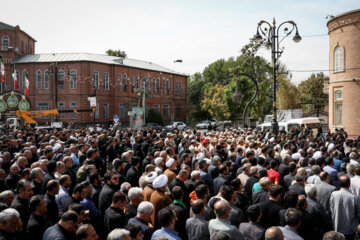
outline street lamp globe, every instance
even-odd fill
[[[296,32],[293,38],[293,41],[297,43],[301,41],[302,39],[298,32],[297,28],[296,31]]]

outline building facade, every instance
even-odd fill
[[[78,109],[90,109],[89,96],[96,96],[97,102],[96,112],[60,113],[55,120],[74,123],[104,123],[111,122],[116,113],[125,127],[129,122],[128,112],[134,107],[141,106],[142,93],[146,91],[146,111],[154,109],[162,113],[165,122],[186,120],[186,94],[187,76],[153,63],[143,61],[98,54],[78,53],[35,54],[35,40],[28,36],[31,44],[25,45],[24,54],[21,47],[22,40],[16,38],[13,32],[18,31],[24,33],[18,26],[13,27],[2,23],[0,27],[0,39],[9,39],[6,50],[1,47],[1,54],[5,62],[6,80],[1,86],[1,93],[13,90],[13,78],[10,74],[15,71],[18,81],[18,92],[25,93],[25,77],[28,76],[29,84],[29,95],[27,99],[29,101],[31,110],[40,110],[57,109],[61,110]],[[53,121],[55,117],[44,117],[38,122]]]
[[[360,9],[358,9],[332,17],[327,23],[330,42],[329,46],[330,72],[329,89],[328,87],[329,99],[329,125],[330,129],[343,128],[353,137],[360,136],[360,50],[359,46],[360,38]]]

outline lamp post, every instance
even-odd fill
[[[271,47],[273,70],[273,117],[271,125],[273,133],[277,135],[278,131],[277,113],[276,102],[277,80],[278,60],[281,56],[284,48],[280,48],[280,43],[295,30],[295,34],[292,40],[297,43],[301,41],[301,37],[300,37],[296,23],[293,21],[286,21],[282,23],[277,27],[274,17],[272,26],[269,22],[262,20],[258,23],[257,31],[255,37],[257,41],[265,40],[266,41],[265,45],[269,50]],[[279,29],[283,29],[284,36],[279,40]]]
[[[54,81],[51,82],[54,84],[55,84],[55,107],[57,110],[58,106],[58,64],[57,62],[53,62],[49,64],[50,73],[53,74],[54,74]],[[61,65],[64,66],[68,69],[67,75],[70,75],[70,71],[68,66],[64,64]],[[55,115],[55,121],[59,120],[58,119],[58,115]],[[53,90],[53,86],[52,89],[51,94],[52,96]],[[65,84],[65,78],[64,80],[64,86]]]

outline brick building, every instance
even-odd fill
[[[88,97],[96,95],[97,101],[97,109],[95,113],[89,112],[83,112],[78,114],[64,113],[58,116],[58,121],[78,123],[92,123],[95,117],[96,122],[104,123],[112,121],[113,116],[117,114],[124,125],[128,125],[129,118],[126,113],[139,104],[140,91],[145,88],[146,94],[146,110],[155,109],[162,113],[164,122],[175,121],[186,121],[186,94],[187,76],[151,62],[130,59],[98,54],[76,53],[35,54],[35,40],[19,28],[19,26],[14,27],[0,22],[1,55],[5,63],[6,81],[1,84],[1,94],[13,90],[13,79],[11,75],[15,66],[18,83],[18,92],[25,93],[25,77],[27,73],[30,84],[28,100],[31,110],[64,109],[89,109]],[[55,117],[49,117],[38,121],[52,121]]]
[[[329,127],[333,130],[336,128],[343,128],[347,131],[349,135],[360,135],[360,50],[359,46],[360,38],[360,9],[359,9],[341,14],[331,18],[327,23],[330,42],[329,56],[330,60],[330,76],[328,92],[329,94]]]

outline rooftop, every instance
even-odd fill
[[[115,65],[131,67],[149,70],[167,73],[185,76],[187,76],[186,74],[175,71],[151,62],[144,61],[127,58],[124,58],[102,54],[80,53],[49,53],[47,54],[43,54],[23,55],[14,60],[15,63],[34,63],[67,62],[75,62],[82,61],[97,62],[99,63]]]

